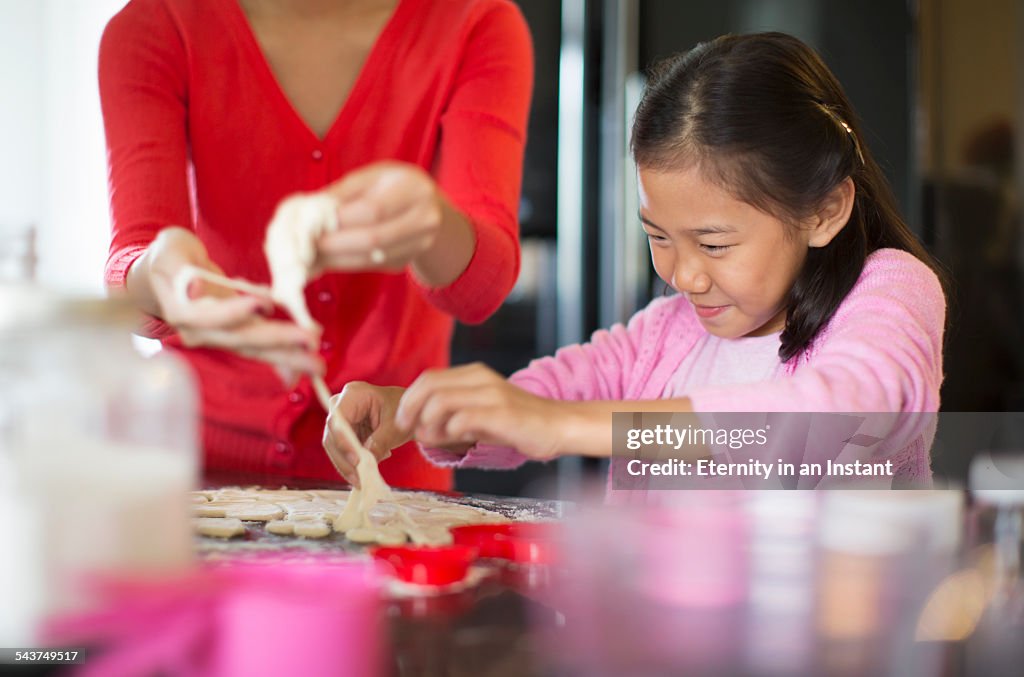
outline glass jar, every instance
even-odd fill
[[[38,586],[21,589],[15,577],[1,593],[20,594],[26,622],[48,613],[77,610],[88,605],[87,587],[80,584],[94,576],[147,575],[177,570],[190,563],[192,551],[187,492],[195,486],[199,466],[196,388],[186,367],[166,352],[144,359],[132,346],[131,331],[139,316],[128,304],[113,300],[68,298],[25,285],[0,286],[0,475],[0,502],[15,508],[21,542],[0,555],[0,571],[41,571]],[[40,567],[28,566],[31,557],[39,558]]]
[[[967,646],[967,668],[979,674],[1009,674],[1020,669],[1024,656],[1024,577],[1022,562],[1024,555],[1024,450],[1012,452],[1002,450],[998,452],[981,451],[971,461],[969,482],[974,504],[971,518],[968,563],[979,577],[983,598],[976,629]]]

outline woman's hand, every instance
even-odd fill
[[[451,447],[459,443],[478,442],[514,447],[521,453],[535,459],[551,459],[564,452],[563,432],[572,414],[567,403],[541,398],[513,385],[491,369],[481,364],[471,364],[450,369],[425,371],[405,392],[398,408],[396,422],[401,429],[413,430],[416,440],[427,446]]]
[[[337,460],[342,474],[353,486],[358,486],[358,478],[355,468],[358,463],[358,455],[346,441],[346,437],[339,430],[339,419],[346,420],[360,441],[375,457],[378,463],[390,456],[391,450],[410,440],[410,434],[398,428],[394,416],[405,388],[376,386],[363,382],[349,382],[340,393],[332,397],[323,439],[324,448]]]
[[[421,280],[433,287],[443,286],[455,280],[468,264],[475,247],[475,235],[467,220],[449,204],[430,174],[414,164],[389,161],[376,163],[352,172],[324,190],[338,201],[339,228],[322,236],[317,243],[317,258],[312,276],[328,270],[374,270],[399,271],[409,264]]]
[[[178,227],[169,227],[161,231],[146,251],[130,269],[127,284],[129,292],[144,310],[159,317],[176,329],[185,345],[191,347],[201,346],[231,350],[239,354],[274,364],[287,382],[292,377],[291,372],[323,373],[323,363],[317,352],[319,337],[291,322],[267,319],[262,315],[273,311],[273,304],[267,299],[241,295],[200,279],[193,280],[187,291],[189,301],[183,302],[175,292],[175,279],[185,266],[191,265],[219,274],[224,273],[209,257],[204,245],[192,231]]]

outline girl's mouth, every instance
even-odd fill
[[[729,307],[728,305],[718,306],[705,306],[694,304],[695,310],[699,317],[704,318],[712,318],[722,313]]]

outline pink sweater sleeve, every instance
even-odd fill
[[[813,345],[805,363],[799,365],[791,375],[753,386],[708,386],[689,393],[695,412],[857,412],[877,414],[868,419],[873,435],[885,440],[876,452],[883,457],[904,448],[935,425],[934,416],[913,413],[938,411],[942,369],[942,347],[946,305],[941,285],[931,269],[905,252],[886,250],[870,257],[862,276]]]
[[[637,363],[642,346],[653,349],[650,343],[643,340],[644,334],[650,334],[655,328],[650,326],[649,318],[658,316],[657,308],[668,299],[659,299],[634,315],[626,326],[618,324],[609,329],[595,332],[588,343],[571,345],[558,350],[554,356],[533,360],[529,366],[510,376],[510,382],[538,396],[558,400],[574,401],[597,400],[619,400],[627,398],[627,382],[632,369]],[[433,463],[458,467],[476,467],[496,469],[508,469],[517,467],[529,459],[511,448],[478,443],[462,457],[442,449],[422,448],[425,454]]]

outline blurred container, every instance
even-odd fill
[[[1020,669],[1024,659],[1024,575],[1021,565],[1024,545],[1024,453],[991,454],[983,451],[975,457],[970,468],[970,489],[975,502],[969,523],[971,548],[969,562],[980,583],[984,605],[968,647],[968,667],[978,674],[1009,674]]]
[[[743,635],[749,559],[748,538],[749,518],[737,493],[705,491],[662,496],[659,505],[584,506],[565,523],[561,580],[550,588],[554,605],[565,617],[563,630],[544,639],[547,655],[559,674],[602,675],[737,674],[743,657],[736,640]]]
[[[17,283],[26,283],[34,280],[38,261],[36,244],[37,236],[35,225],[13,226],[0,224],[0,283],[4,284]]]
[[[819,493],[812,491],[749,491],[745,493],[747,511],[750,516],[750,590],[746,634],[742,642],[748,672],[752,674],[786,676],[810,674],[814,655],[815,632],[814,628],[816,559],[815,534]]]
[[[43,612],[68,611],[88,603],[77,581],[96,573],[154,574],[176,570],[192,560],[187,493],[196,481],[198,460],[195,388],[187,369],[168,353],[145,360],[133,350],[130,336],[138,315],[127,305],[111,300],[66,298],[24,284],[0,286],[0,457],[9,475],[0,487],[4,501],[15,504],[30,527],[21,531],[22,547],[4,547],[1,568],[19,572],[31,552],[39,552],[45,595],[34,606]]]
[[[914,641],[921,612],[931,594],[954,571],[962,529],[962,493],[957,491],[889,491],[851,490],[830,492],[824,496],[819,524],[818,603],[816,618],[818,641],[817,666],[832,675],[894,674],[905,675],[937,675],[942,657],[939,645]]]

